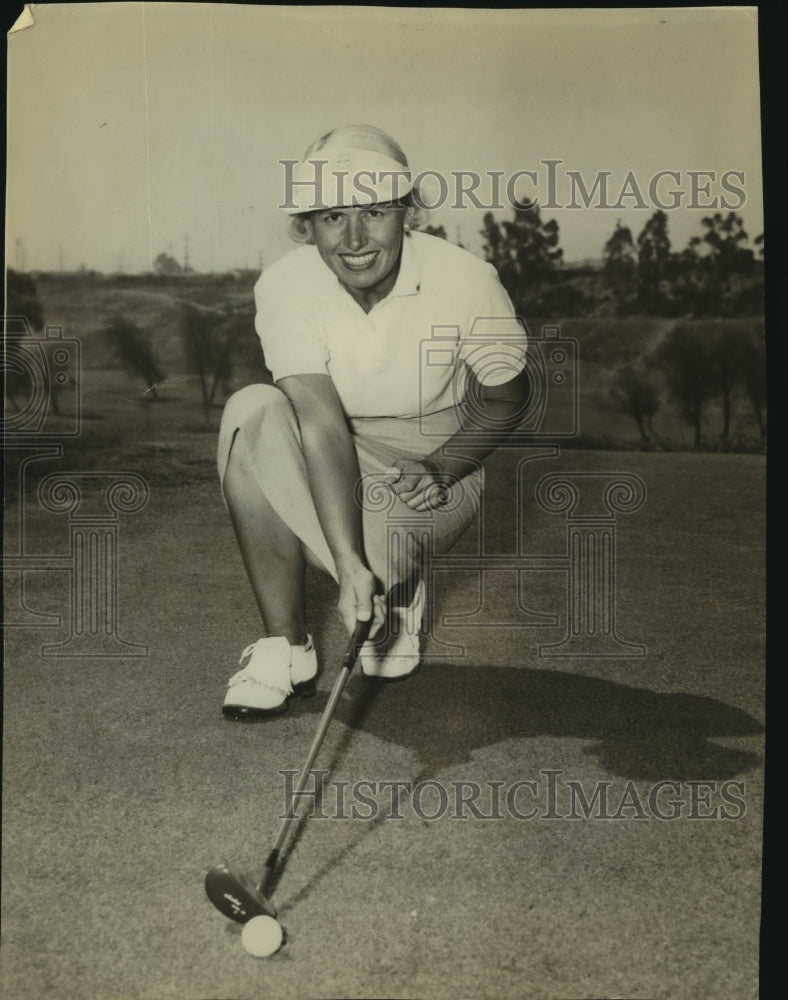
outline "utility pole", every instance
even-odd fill
[[[25,257],[24,242],[22,238],[15,238],[15,258],[17,271],[21,272],[25,272]]]
[[[185,272],[190,270],[189,257],[189,238],[188,233],[184,238],[184,266],[183,268]]]

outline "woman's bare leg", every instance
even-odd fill
[[[301,541],[277,514],[259,487],[244,451],[236,441],[231,449],[223,483],[224,494],[244,564],[267,634],[271,636],[284,636],[293,645],[302,645],[307,642],[305,596],[305,559]]]

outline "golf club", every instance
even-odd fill
[[[276,910],[265,895],[292,823],[298,818],[293,807],[282,821],[276,841],[266,860],[262,876],[258,886],[226,862],[211,869],[205,878],[205,888],[209,899],[225,916],[239,923],[244,923],[258,915],[276,916]],[[309,776],[345,685],[354,667],[361,647],[367,638],[372,624],[372,619],[357,622],[301,773],[293,798],[293,803],[298,802],[305,791]]]

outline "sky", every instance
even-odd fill
[[[414,173],[436,171],[453,193],[458,171],[474,171],[483,178],[477,194],[486,206],[491,193],[489,172],[500,171],[504,184],[522,170],[513,190],[541,202],[541,218],[557,220],[566,261],[597,258],[618,221],[637,235],[661,202],[666,208],[673,247],[681,250],[713,211],[737,210],[751,238],[763,232],[756,8],[720,8],[585,10],[261,6],[236,4],[122,3],[27,5],[34,24],[8,35],[6,253],[8,265],[41,270],[147,271],[158,254],[167,253],[203,272],[270,264],[291,247],[282,210],[283,159],[298,159],[312,140],[335,125],[369,121],[393,135],[405,150]],[[459,207],[440,206],[430,220],[480,254],[482,210],[462,198]],[[600,172],[606,172],[607,208],[593,195],[590,207],[570,207],[573,175],[591,192]],[[513,216],[505,202],[492,212],[500,220]]]

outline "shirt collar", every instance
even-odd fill
[[[393,289],[385,299],[389,299],[394,297],[418,294],[420,290],[422,263],[413,237],[409,234],[403,234],[399,273]]]

